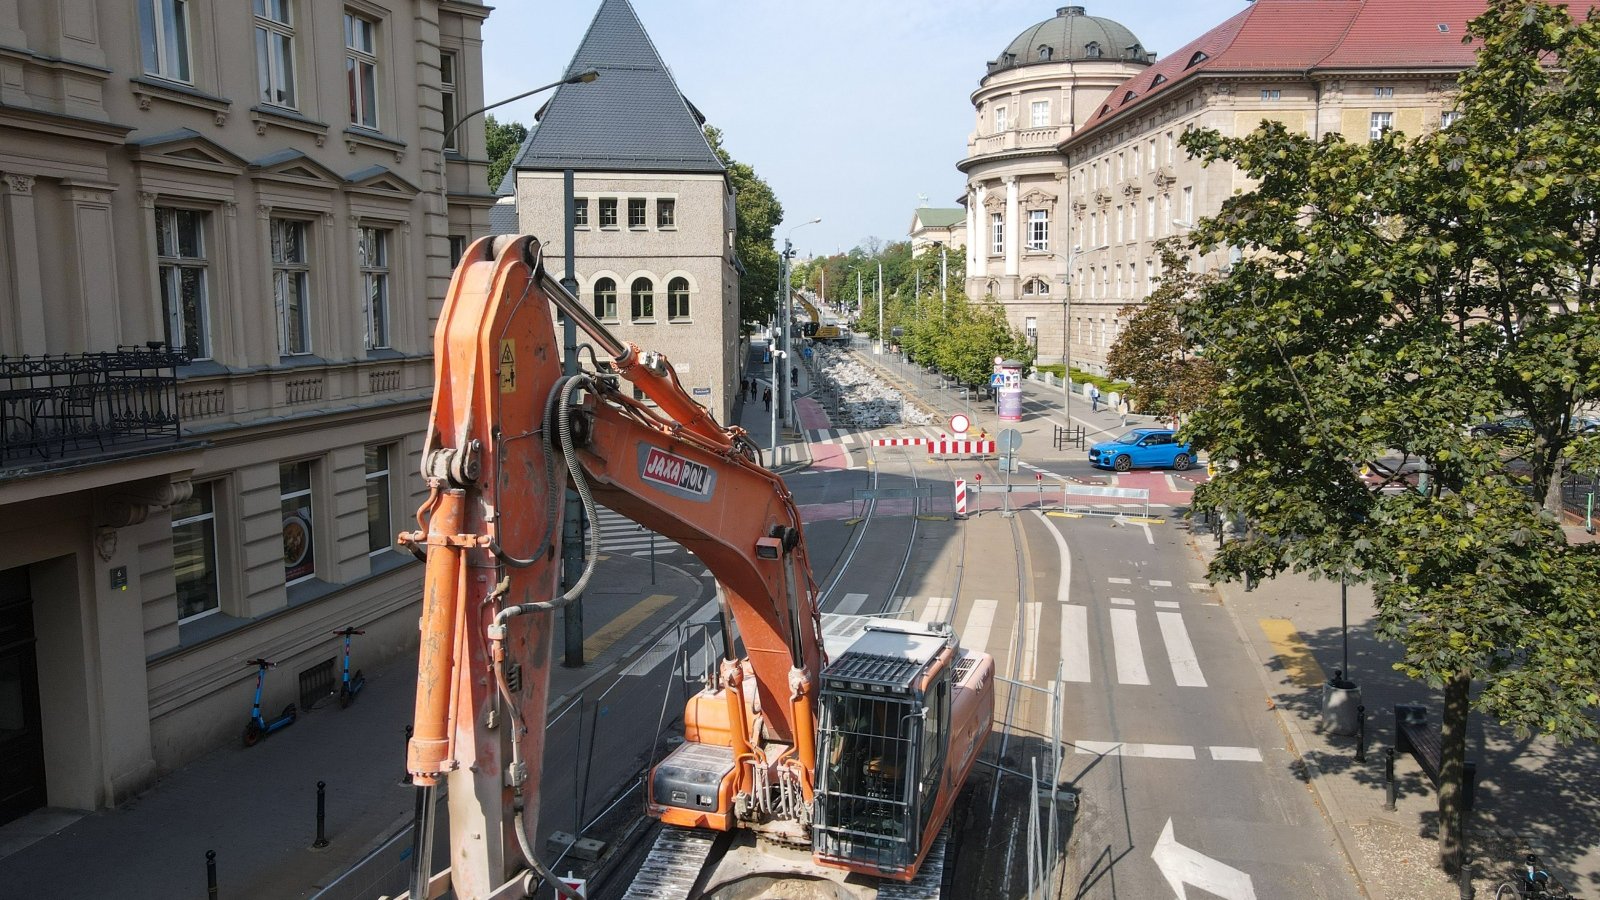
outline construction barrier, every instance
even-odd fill
[[[966,481],[958,478],[955,482],[955,494],[954,498],[955,506],[955,514],[959,517],[964,517],[967,513],[967,494]]]
[[[889,438],[887,439],[874,439],[872,445],[874,447],[920,446],[928,441],[924,438]]]
[[[996,453],[997,442],[993,440],[950,440],[943,439],[928,442],[929,453],[933,455],[943,454],[950,455],[991,455]]]

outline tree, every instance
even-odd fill
[[[741,318],[744,322],[763,322],[775,313],[779,287],[779,255],[772,245],[773,232],[783,217],[782,207],[768,184],[747,164],[735,161],[722,145],[722,131],[708,124],[704,132],[711,148],[725,167],[735,193],[736,226],[734,249],[745,271],[740,282]]]
[[[498,122],[493,115],[485,115],[486,151],[489,158],[488,181],[488,189],[491,193],[496,190],[504,176],[514,162],[517,154],[528,133],[526,126],[514,121],[503,123]]]
[[[1373,582],[1379,634],[1401,644],[1400,671],[1444,690],[1440,808],[1440,862],[1453,871],[1460,860],[1461,793],[1468,710],[1476,707],[1525,734],[1537,731],[1565,740],[1599,740],[1600,621],[1594,606],[1600,546],[1568,544],[1548,504],[1564,459],[1592,453],[1592,442],[1567,430],[1574,409],[1600,395],[1600,246],[1595,229],[1600,203],[1600,126],[1593,109],[1600,92],[1600,25],[1571,21],[1565,9],[1519,0],[1493,0],[1469,30],[1483,44],[1477,63],[1459,82],[1458,122],[1412,141],[1392,132],[1376,142],[1351,144],[1334,135],[1315,140],[1268,121],[1245,138],[1190,132],[1184,146],[1211,164],[1232,163],[1257,186],[1228,200],[1193,236],[1199,248],[1240,247],[1244,259],[1181,308],[1185,331],[1227,377],[1187,427],[1223,473],[1196,492],[1195,509],[1244,512],[1249,536],[1226,545],[1212,564],[1212,577],[1262,577],[1290,569]],[[1422,462],[1424,481],[1415,489],[1384,493],[1353,474],[1363,462],[1384,474],[1393,455]],[[1500,442],[1471,438],[1465,425],[1510,410],[1528,415],[1532,436]]]
[[[1179,311],[1184,302],[1197,296],[1212,276],[1191,272],[1177,240],[1169,238],[1157,243],[1163,273],[1157,288],[1143,303],[1131,304],[1118,313],[1127,323],[1115,340],[1106,358],[1109,376],[1130,381],[1127,396],[1134,409],[1177,419],[1186,416],[1213,396],[1219,380],[1217,369],[1209,360],[1195,354],[1179,325]]]

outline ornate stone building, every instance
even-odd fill
[[[478,0],[258,0],[254,3],[201,0],[0,0],[0,542],[0,822],[41,806],[86,810],[113,805],[217,743],[239,740],[254,689],[253,656],[274,660],[263,709],[325,697],[334,684],[340,626],[368,629],[356,645],[357,663],[369,669],[415,647],[420,567],[391,544],[420,498],[416,473],[431,390],[431,334],[454,259],[468,239],[489,230],[482,120],[451,130],[456,110],[482,106],[481,24],[491,11]]]
[[[1082,5],[1057,8],[1056,15],[1021,32],[989,65],[972,99],[976,115],[975,129],[968,139],[968,154],[957,168],[966,174],[967,293],[973,299],[991,295],[1005,304],[1015,327],[1025,329],[1035,341],[1041,361],[1059,360],[1063,260],[1058,254],[1068,254],[1065,171],[1056,146],[1091,118],[1117,85],[1148,68],[1155,59],[1128,28],[1112,20],[1087,15]]]

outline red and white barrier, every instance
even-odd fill
[[[954,495],[955,509],[956,516],[963,517],[967,514],[967,490],[965,480],[957,479],[955,482],[955,491]]]
[[[928,441],[923,438],[890,438],[886,439],[873,439],[872,447],[887,447],[920,446]]]
[[[996,451],[996,441],[990,440],[954,440],[943,439],[928,442],[930,455],[993,455]]]

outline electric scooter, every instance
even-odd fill
[[[344,637],[343,656],[343,669],[339,700],[341,708],[347,708],[354,700],[356,696],[365,686],[365,680],[363,672],[358,668],[352,677],[350,669],[350,658],[351,636],[364,634],[364,631],[351,628],[347,628],[333,632]]]
[[[263,719],[261,712],[261,698],[266,670],[278,664],[259,658],[247,661],[247,665],[254,665],[259,669],[251,718],[243,731],[243,742],[246,747],[253,746],[268,734],[293,724],[297,717],[297,706],[292,703],[286,706],[278,718],[269,722]]]

